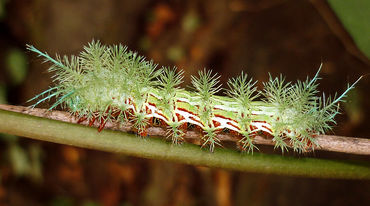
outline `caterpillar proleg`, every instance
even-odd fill
[[[220,133],[229,133],[239,137],[238,144],[241,150],[251,152],[257,148],[253,141],[255,135],[264,135],[272,138],[275,143],[275,147],[285,151],[289,145],[297,152],[304,152],[319,146],[315,140],[316,135],[323,134],[332,128],[335,123],[334,117],[339,113],[339,104],[360,79],[351,85],[338,97],[332,97],[318,96],[317,88],[321,66],[313,78],[293,83],[285,81],[282,76],[274,78],[270,76],[269,80],[263,84],[264,89],[259,91],[256,86],[256,82],[243,73],[238,77],[230,79],[227,83],[229,89],[222,89],[219,80],[219,76],[206,69],[199,71],[198,76],[191,77],[193,91],[189,91],[180,87],[184,72],[176,69],[167,67],[157,68],[157,65],[134,52],[121,45],[106,46],[97,41],[91,41],[78,56],[52,58],[46,53],[41,52],[34,47],[28,45],[29,50],[36,53],[52,64],[48,71],[54,73],[53,80],[54,86],[28,101],[37,101],[31,107],[37,106],[41,102],[55,98],[56,102],[49,108],[51,110],[58,106],[65,108],[73,115],[77,116],[82,121],[89,121],[91,126],[96,121],[100,124],[98,131],[102,130],[108,121],[127,122],[133,122],[136,133],[142,136],[147,136],[146,129],[150,126],[161,126],[167,129],[167,135],[175,145],[184,142],[183,138],[189,128],[199,130],[202,134],[202,146],[208,146],[211,152],[218,145],[223,144],[216,136]],[[219,95],[222,91],[224,96]]]

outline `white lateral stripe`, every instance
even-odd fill
[[[221,128],[221,129],[225,128],[238,132],[240,132],[240,130],[234,126],[232,126],[234,125],[237,124],[237,123],[221,117],[215,117],[212,119],[220,123],[220,124],[221,125],[216,128]],[[229,122],[233,124],[233,125],[230,125],[230,124],[227,123]]]
[[[268,128],[270,129],[271,129],[271,125],[267,123],[259,122],[252,122],[251,125],[257,128],[256,130],[258,131],[262,131],[267,132],[267,133],[272,135],[272,132],[271,131],[267,129]],[[265,127],[266,127],[268,127],[266,129]],[[262,126],[266,126],[264,127]]]
[[[215,128],[220,129],[224,129],[224,128],[238,132],[240,132],[240,129],[233,125],[238,125],[237,121],[221,117],[214,117],[211,119],[220,123],[221,124]],[[197,116],[185,111],[176,109],[174,114],[178,114],[182,116],[183,116],[184,119],[179,122],[182,123],[188,123],[199,126],[199,127],[203,128],[203,126],[200,122],[200,118]],[[164,116],[162,112],[155,106],[148,104],[150,103],[145,103],[146,108],[151,111],[151,114],[147,114],[146,117],[151,118],[149,117],[154,117],[162,120],[167,123],[168,123],[168,121]],[[267,123],[263,122],[253,122],[252,120],[251,125],[252,126],[256,128],[253,132],[261,131],[265,132],[269,134],[272,134],[271,129],[271,125]],[[133,105],[129,105],[129,108],[134,108]],[[194,119],[198,121],[196,121],[192,120]]]

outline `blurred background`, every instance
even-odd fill
[[[370,2],[365,0],[296,1],[292,0],[203,0],[180,1],[116,0],[107,1],[97,0],[0,0],[0,103],[28,106],[25,101],[49,87],[51,74],[46,73],[48,66],[33,54],[25,50],[25,45],[30,44],[52,55],[56,53],[63,55],[78,54],[84,46],[93,39],[101,41],[106,44],[124,44],[162,66],[176,66],[185,71],[185,85],[189,84],[190,76],[205,67],[221,74],[223,85],[230,78],[244,71],[257,80],[260,88],[270,72],[274,77],[282,72],[289,81],[303,80],[308,76],[313,76],[322,61],[323,65],[319,90],[329,94],[344,91],[348,83],[354,82],[360,75],[366,75],[350,94],[347,103],[342,105],[343,113],[337,117],[338,124],[331,134],[369,138],[370,134],[370,79],[368,75],[370,71]],[[370,181],[359,181],[316,179],[238,172],[144,159],[83,149],[0,134],[0,205],[81,205],[86,206],[175,205],[367,205],[370,201]],[[305,156],[330,159],[370,161],[368,157],[316,151]],[[261,147],[261,151],[272,152],[271,147]]]

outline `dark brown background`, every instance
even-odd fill
[[[338,34],[348,35],[334,17],[330,21],[322,15],[334,15],[324,1],[296,1],[292,0],[254,1],[209,1],[157,1],[137,0],[133,1],[65,0],[48,1],[44,0],[33,1],[11,0],[5,4],[5,15],[0,21],[0,82],[7,85],[7,96],[9,104],[26,105],[25,101],[48,87],[51,75],[46,73],[47,65],[42,65],[36,56],[25,51],[25,44],[31,44],[50,54],[77,54],[83,46],[93,39],[109,44],[121,43],[153,60],[161,66],[176,66],[185,70],[186,80],[185,85],[189,83],[190,76],[205,67],[221,74],[223,83],[243,70],[259,81],[259,88],[268,78],[268,72],[274,76],[283,73],[289,81],[313,76],[323,61],[323,68],[321,73],[320,90],[330,94],[343,91],[349,82],[354,82],[358,77],[369,73],[369,60],[362,55],[348,50],[353,44],[352,39],[340,38]],[[0,140],[0,204],[9,205],[286,205],[363,205],[370,202],[368,181],[325,180],[236,172],[129,157],[59,145],[22,139],[16,142],[23,149],[35,144],[40,146],[42,153],[39,157],[43,177],[35,178],[31,175],[17,176],[12,169],[8,153],[8,142]],[[364,76],[349,100],[355,107],[342,107],[345,114],[338,116],[338,124],[332,133],[345,136],[370,137],[369,122],[370,111],[369,78]],[[28,62],[28,75],[21,84],[12,85],[5,68],[5,58],[8,51],[15,48],[24,51]],[[370,160],[366,157],[321,152],[306,155],[321,158]],[[271,148],[262,146],[262,151],[271,152]]]

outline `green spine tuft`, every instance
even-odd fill
[[[215,95],[221,91],[220,77],[208,70],[199,71],[197,78],[192,75],[191,80],[195,92],[186,91],[179,87],[182,82],[184,72],[173,68],[157,68],[157,65],[134,52],[121,45],[106,46],[97,41],[91,41],[78,56],[66,56],[53,58],[31,46],[27,44],[27,49],[44,58],[44,62],[53,63],[48,71],[53,73],[52,79],[55,85],[28,101],[37,101],[32,107],[55,98],[55,102],[49,109],[53,109],[57,107],[66,108],[74,115],[82,119],[87,119],[92,125],[96,120],[100,125],[99,129],[104,128],[105,123],[111,121],[132,122],[139,134],[146,135],[146,128],[152,124],[151,117],[161,118],[162,125],[167,127],[167,135],[175,145],[182,142],[188,123],[192,121],[203,131],[203,146],[208,146],[212,152],[215,146],[222,144],[216,135],[226,128],[241,135],[238,143],[243,151],[252,152],[256,147],[253,142],[253,137],[262,133],[272,136],[276,148],[280,148],[284,153],[290,145],[295,152],[304,152],[319,146],[315,140],[315,135],[323,134],[332,128],[336,123],[334,118],[339,112],[339,103],[343,101],[349,91],[357,84],[361,77],[344,91],[341,95],[332,97],[318,96],[318,75],[321,69],[321,64],[315,76],[311,79],[294,83],[286,82],[283,76],[274,78],[270,76],[269,81],[265,83],[263,91],[257,91],[256,82],[249,78],[243,72],[239,77],[233,78],[227,82],[229,87],[226,91],[227,97]],[[178,114],[180,109],[184,110],[195,119],[182,117]],[[150,110],[149,105],[155,105],[155,110]],[[216,122],[217,117],[222,122]],[[263,101],[256,101],[259,97]]]

